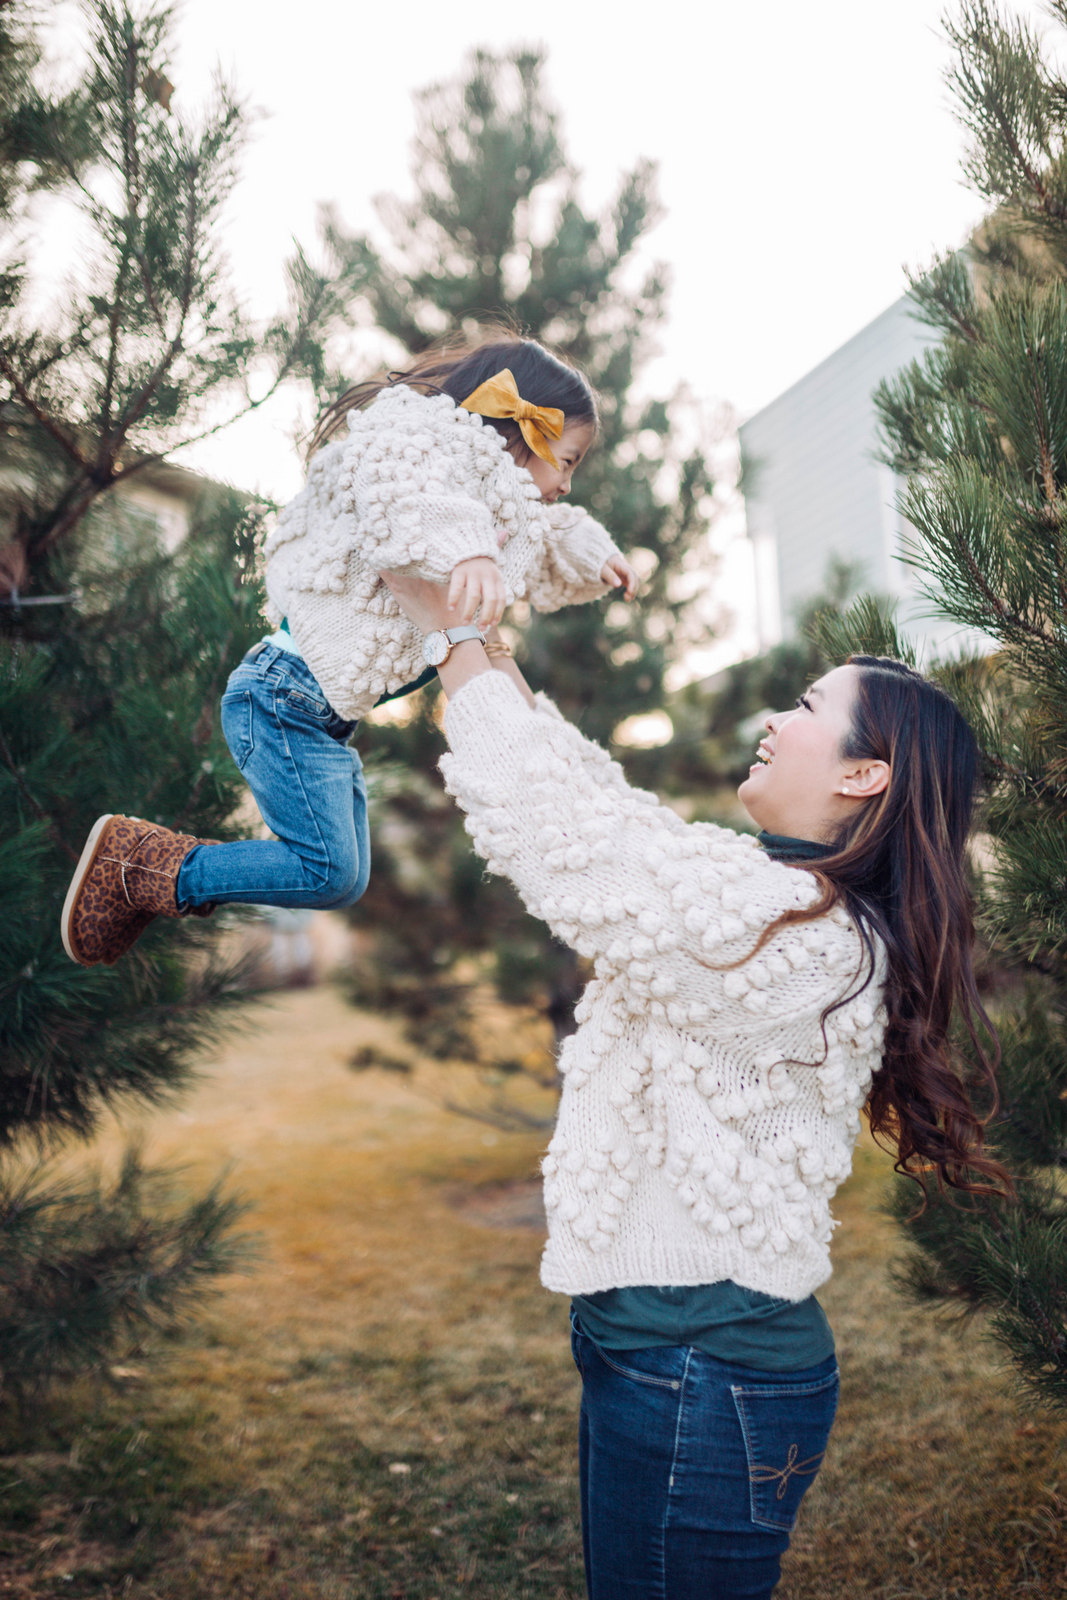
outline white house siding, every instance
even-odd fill
[[[881,380],[893,375],[936,340],[937,335],[914,317],[912,303],[904,297],[740,427],[747,527],[753,544],[760,647],[765,649],[789,633],[799,607],[824,590],[829,563],[834,555],[860,566],[859,587],[900,598],[900,613],[910,633],[942,647],[957,630],[921,615],[929,603],[917,597],[916,575],[897,558],[904,526],[894,504],[902,484],[877,458],[877,423],[871,394]]]

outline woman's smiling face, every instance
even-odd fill
[[[859,668],[845,665],[828,672],[799,697],[793,710],[770,714],[766,721],[767,735],[761,741],[756,759],[737,794],[753,819],[767,832],[822,842],[831,841],[841,823],[852,815],[856,805],[885,789],[890,771],[886,762],[867,758],[845,758],[842,753],[852,726],[852,706],[858,683]]]

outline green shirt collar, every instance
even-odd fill
[[[776,835],[761,829],[758,835],[759,842],[763,849],[776,860],[788,863],[817,860],[836,853],[833,846],[788,836]]]

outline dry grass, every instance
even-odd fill
[[[566,1305],[537,1286],[538,1234],[482,1225],[493,1205],[457,1207],[457,1197],[533,1175],[538,1151],[534,1136],[500,1134],[442,1113],[417,1082],[347,1069],[355,1045],[395,1046],[387,1024],[352,1012],[325,989],[291,994],[257,1014],[259,1030],[227,1051],[213,1074],[182,1108],[144,1122],[148,1154],[210,1175],[229,1162],[237,1185],[254,1201],[262,1254],[254,1275],[231,1281],[204,1321],[103,1398],[80,1392],[35,1421],[31,1451],[7,1458],[0,1484],[8,1523],[0,1541],[0,1594],[129,1596],[134,1600],[449,1600],[458,1595],[508,1600],[577,1600],[583,1592],[577,1523],[574,1440],[578,1387],[566,1346]],[[875,1209],[888,1163],[867,1145],[840,1203],[835,1277],[823,1297],[837,1331],[844,1378],[842,1410],[826,1467],[807,1500],[780,1592],[783,1600],[960,1600],[1067,1595],[1067,1482],[1061,1453],[1067,1427],[1017,1402],[976,1330],[964,1333],[905,1308],[886,1279],[896,1234]],[[100,1141],[104,1157],[119,1143],[114,1129]]]

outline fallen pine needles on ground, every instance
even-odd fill
[[[528,1223],[539,1141],[530,1134],[504,1134],[442,1111],[434,1096],[453,1080],[349,1070],[356,1047],[391,1048],[390,1028],[320,988],[291,993],[258,1009],[258,1028],[228,1049],[183,1108],[142,1119],[147,1155],[211,1174],[229,1163],[234,1183],[253,1204],[261,1254],[254,1272],[230,1281],[199,1323],[162,1348],[132,1355],[102,1392],[85,1387],[55,1395],[21,1426],[12,1417],[0,1467],[0,1596],[92,1596],[160,1600],[577,1600],[583,1595],[576,1481],[577,1382],[566,1343],[566,1304],[538,1286],[539,1231]],[[865,1140],[839,1204],[834,1277],[822,1296],[836,1330],[843,1374],[842,1407],[826,1465],[805,1503],[779,1594],[782,1600],[991,1600],[1002,1596],[1067,1597],[1067,1424],[1019,1400],[976,1324],[962,1329],[904,1304],[887,1277],[898,1236],[878,1210],[890,1163]],[[100,1139],[99,1159],[114,1161],[123,1136],[117,1127]]]

